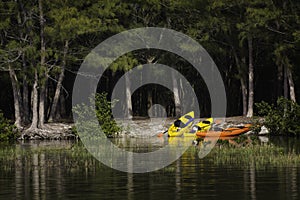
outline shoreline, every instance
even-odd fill
[[[22,134],[18,138],[18,140],[69,140],[78,139],[77,135],[74,131],[75,123],[73,122],[50,122],[45,124],[43,128],[33,129],[25,128],[19,132]],[[234,125],[241,124],[252,123],[256,120],[255,119],[241,116],[233,116],[231,117],[226,117],[225,119],[225,123]],[[148,117],[133,117],[132,121],[143,121],[150,120],[150,118]],[[177,118],[167,118],[167,120],[171,122],[172,120]],[[197,121],[205,119],[206,118],[197,118]],[[126,135],[126,133],[121,133],[121,135]],[[123,119],[116,119],[117,121]],[[128,119],[128,122],[132,120]]]

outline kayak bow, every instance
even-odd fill
[[[184,134],[182,133],[188,132],[193,123],[194,119],[194,111],[192,111],[184,115],[178,119],[172,124],[168,130],[168,136],[171,137],[176,137],[181,136]]]

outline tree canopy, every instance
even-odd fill
[[[124,0],[93,0],[85,1],[57,0],[17,1],[8,0],[0,2],[0,83],[2,88],[9,88],[1,91],[0,108],[6,116],[15,120],[17,127],[32,123],[32,128],[43,127],[43,122],[58,120],[62,118],[71,119],[71,100],[72,86],[76,75],[87,76],[86,74],[77,74],[77,70],[87,54],[102,41],[111,36],[124,30],[140,27],[164,27],[184,33],[199,42],[208,52],[214,60],[220,71],[225,84],[228,101],[227,115],[245,115],[252,116],[255,111],[254,104],[263,100],[274,104],[278,97],[283,96],[295,102],[299,100],[300,90],[299,80],[300,72],[299,66],[300,40],[300,2],[295,0],[286,1],[282,0],[275,1],[249,0],[240,1],[226,0],[193,0],[189,1],[173,0]],[[113,88],[119,78],[131,69],[149,63],[161,63],[173,67],[186,77],[192,84],[197,95],[201,100],[201,116],[209,116],[211,108],[208,91],[202,78],[187,61],[175,55],[157,49],[146,49],[125,54],[114,62],[101,79],[98,86],[99,92],[107,92],[109,98]],[[123,109],[131,109],[128,115],[139,116],[148,115],[146,110],[156,103],[165,105],[168,116],[177,116],[177,107],[185,102],[176,102],[176,98],[184,96],[186,91],[179,80],[174,82],[174,87],[178,93],[174,93],[165,88],[158,85],[143,86],[131,96],[127,96],[129,102],[124,102]],[[130,88],[130,80],[127,80],[125,87]]]

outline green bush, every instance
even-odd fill
[[[1,111],[0,112],[0,141],[6,141],[15,140],[17,137],[17,130],[15,126],[11,124],[11,122],[7,119],[6,119]]]
[[[257,103],[256,105],[258,112],[259,116],[264,116],[264,119],[261,125],[265,126],[270,130],[270,134],[275,135],[295,135],[300,136],[300,106],[296,103],[290,100],[280,97],[277,101],[277,105],[271,105],[265,102]]]
[[[100,93],[102,94],[97,93],[94,97],[95,98],[95,102],[96,112],[93,107],[84,104],[77,106],[73,109],[74,113],[77,115],[78,119],[78,123],[80,123],[80,126],[85,126],[84,131],[89,131],[89,135],[93,136],[100,136],[96,130],[98,126],[98,124],[93,124],[89,120],[94,113],[95,111],[99,123],[103,132],[104,132],[107,137],[111,137],[112,135],[121,131],[121,128],[117,125],[116,121],[112,119],[112,113],[111,109],[113,105],[112,106],[113,103],[108,101],[107,98],[107,94],[105,93]],[[77,131],[74,128],[75,132]]]

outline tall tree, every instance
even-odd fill
[[[0,34],[0,39],[1,43],[0,54],[1,52],[0,61],[2,66],[5,66],[5,70],[9,72],[9,74],[12,86],[14,103],[14,109],[15,125],[19,130],[22,126],[22,112],[21,114],[22,106],[21,92],[19,80],[16,73],[16,69],[18,72],[20,68],[18,61],[21,56],[23,51],[22,48],[22,44],[20,41],[23,39],[22,34],[22,30],[17,29],[21,22],[20,15],[20,11],[16,2],[12,1],[8,1],[6,2],[0,2],[1,8],[5,9],[7,13],[6,15],[1,15]],[[14,13],[17,13],[16,18],[14,14]]]
[[[9,72],[12,84],[13,92],[14,101],[15,117],[15,123],[14,123],[18,129],[20,129],[22,125],[21,122],[22,124],[21,109],[20,111],[21,105],[20,106],[21,98],[20,100],[21,94],[17,76],[14,69],[12,67],[10,62],[9,65]]]
[[[40,38],[40,62],[39,67],[40,65],[39,90],[39,128],[43,128],[45,120],[45,105],[46,91],[46,87],[48,79],[48,73],[45,65],[46,63],[46,45],[44,29],[45,29],[45,21],[43,3],[44,5],[44,0],[39,0],[38,3],[39,12]]]
[[[229,1],[225,4],[223,0],[213,0],[203,4],[204,10],[200,11],[204,14],[199,14],[195,16],[195,20],[191,20],[192,22],[187,32],[191,34],[201,42],[207,49],[211,53],[218,58],[217,63],[219,69],[225,77],[224,80],[229,82],[236,78],[240,81],[242,97],[242,111],[243,115],[246,115],[248,110],[248,83],[247,76],[248,70],[246,64],[246,57],[249,57],[245,52],[247,51],[247,47],[243,42],[239,42],[240,38],[240,31],[237,27],[239,23],[242,23],[245,19],[245,7],[238,2],[233,1]],[[198,13],[197,8],[199,7],[195,7],[195,13]],[[232,69],[231,65],[236,66]],[[230,75],[235,72],[235,75]],[[231,61],[230,58],[234,58]]]
[[[253,111],[254,101],[254,89],[255,91],[254,81],[255,57],[254,59],[256,46],[260,45],[257,43],[261,40],[265,40],[265,28],[264,28],[266,16],[269,14],[267,8],[270,2],[263,2],[260,0],[256,0],[254,1],[245,1],[241,3],[244,9],[244,16],[241,21],[236,24],[237,27],[240,33],[239,34],[240,42],[241,46],[245,45],[247,40],[248,60],[248,104],[247,117],[252,117],[254,113]]]
[[[131,88],[131,81],[129,78],[129,74],[131,69],[136,66],[138,65],[138,60],[134,58],[132,54],[128,53],[130,54],[122,56],[115,61],[112,65],[112,67],[111,67],[113,71],[122,71],[126,74],[124,74],[125,82],[124,89],[125,95],[124,95],[126,99],[125,102],[120,102],[121,104],[124,103],[124,106],[121,106],[125,109],[124,112],[125,113],[124,117],[130,119],[133,117],[132,103]]]
[[[49,38],[52,38],[51,42],[48,44],[51,45],[51,51],[55,52],[52,55],[54,62],[51,64],[54,68],[54,76],[58,72],[58,79],[56,82],[56,86],[53,99],[50,110],[49,121],[55,120],[59,99],[61,95],[61,91],[67,65],[70,45],[77,37],[81,35],[89,32],[93,30],[92,20],[89,20],[86,16],[79,12],[76,7],[72,7],[66,2],[57,1],[54,7],[48,6],[52,8],[49,13],[49,19],[52,23],[52,25],[46,27],[46,33]]]
[[[249,62],[249,79],[248,77],[249,82],[248,91],[249,95],[248,100],[248,106],[247,117],[252,117],[253,115],[254,96],[254,73],[253,56],[253,42],[252,37],[250,34],[247,39],[248,40],[248,44],[249,58],[248,56]]]
[[[294,55],[296,47],[295,45],[297,39],[294,37],[300,24],[299,19],[297,12],[300,8],[299,2],[288,1],[278,1],[273,3],[270,9],[274,13],[274,17],[267,22],[268,26],[267,27],[269,32],[274,35],[277,40],[274,44],[274,50],[275,62],[277,66],[278,80],[278,94],[281,95],[282,88],[287,99],[287,95],[289,92],[289,97],[292,101],[296,102],[295,86],[292,70],[293,72],[294,65],[290,55]]]

